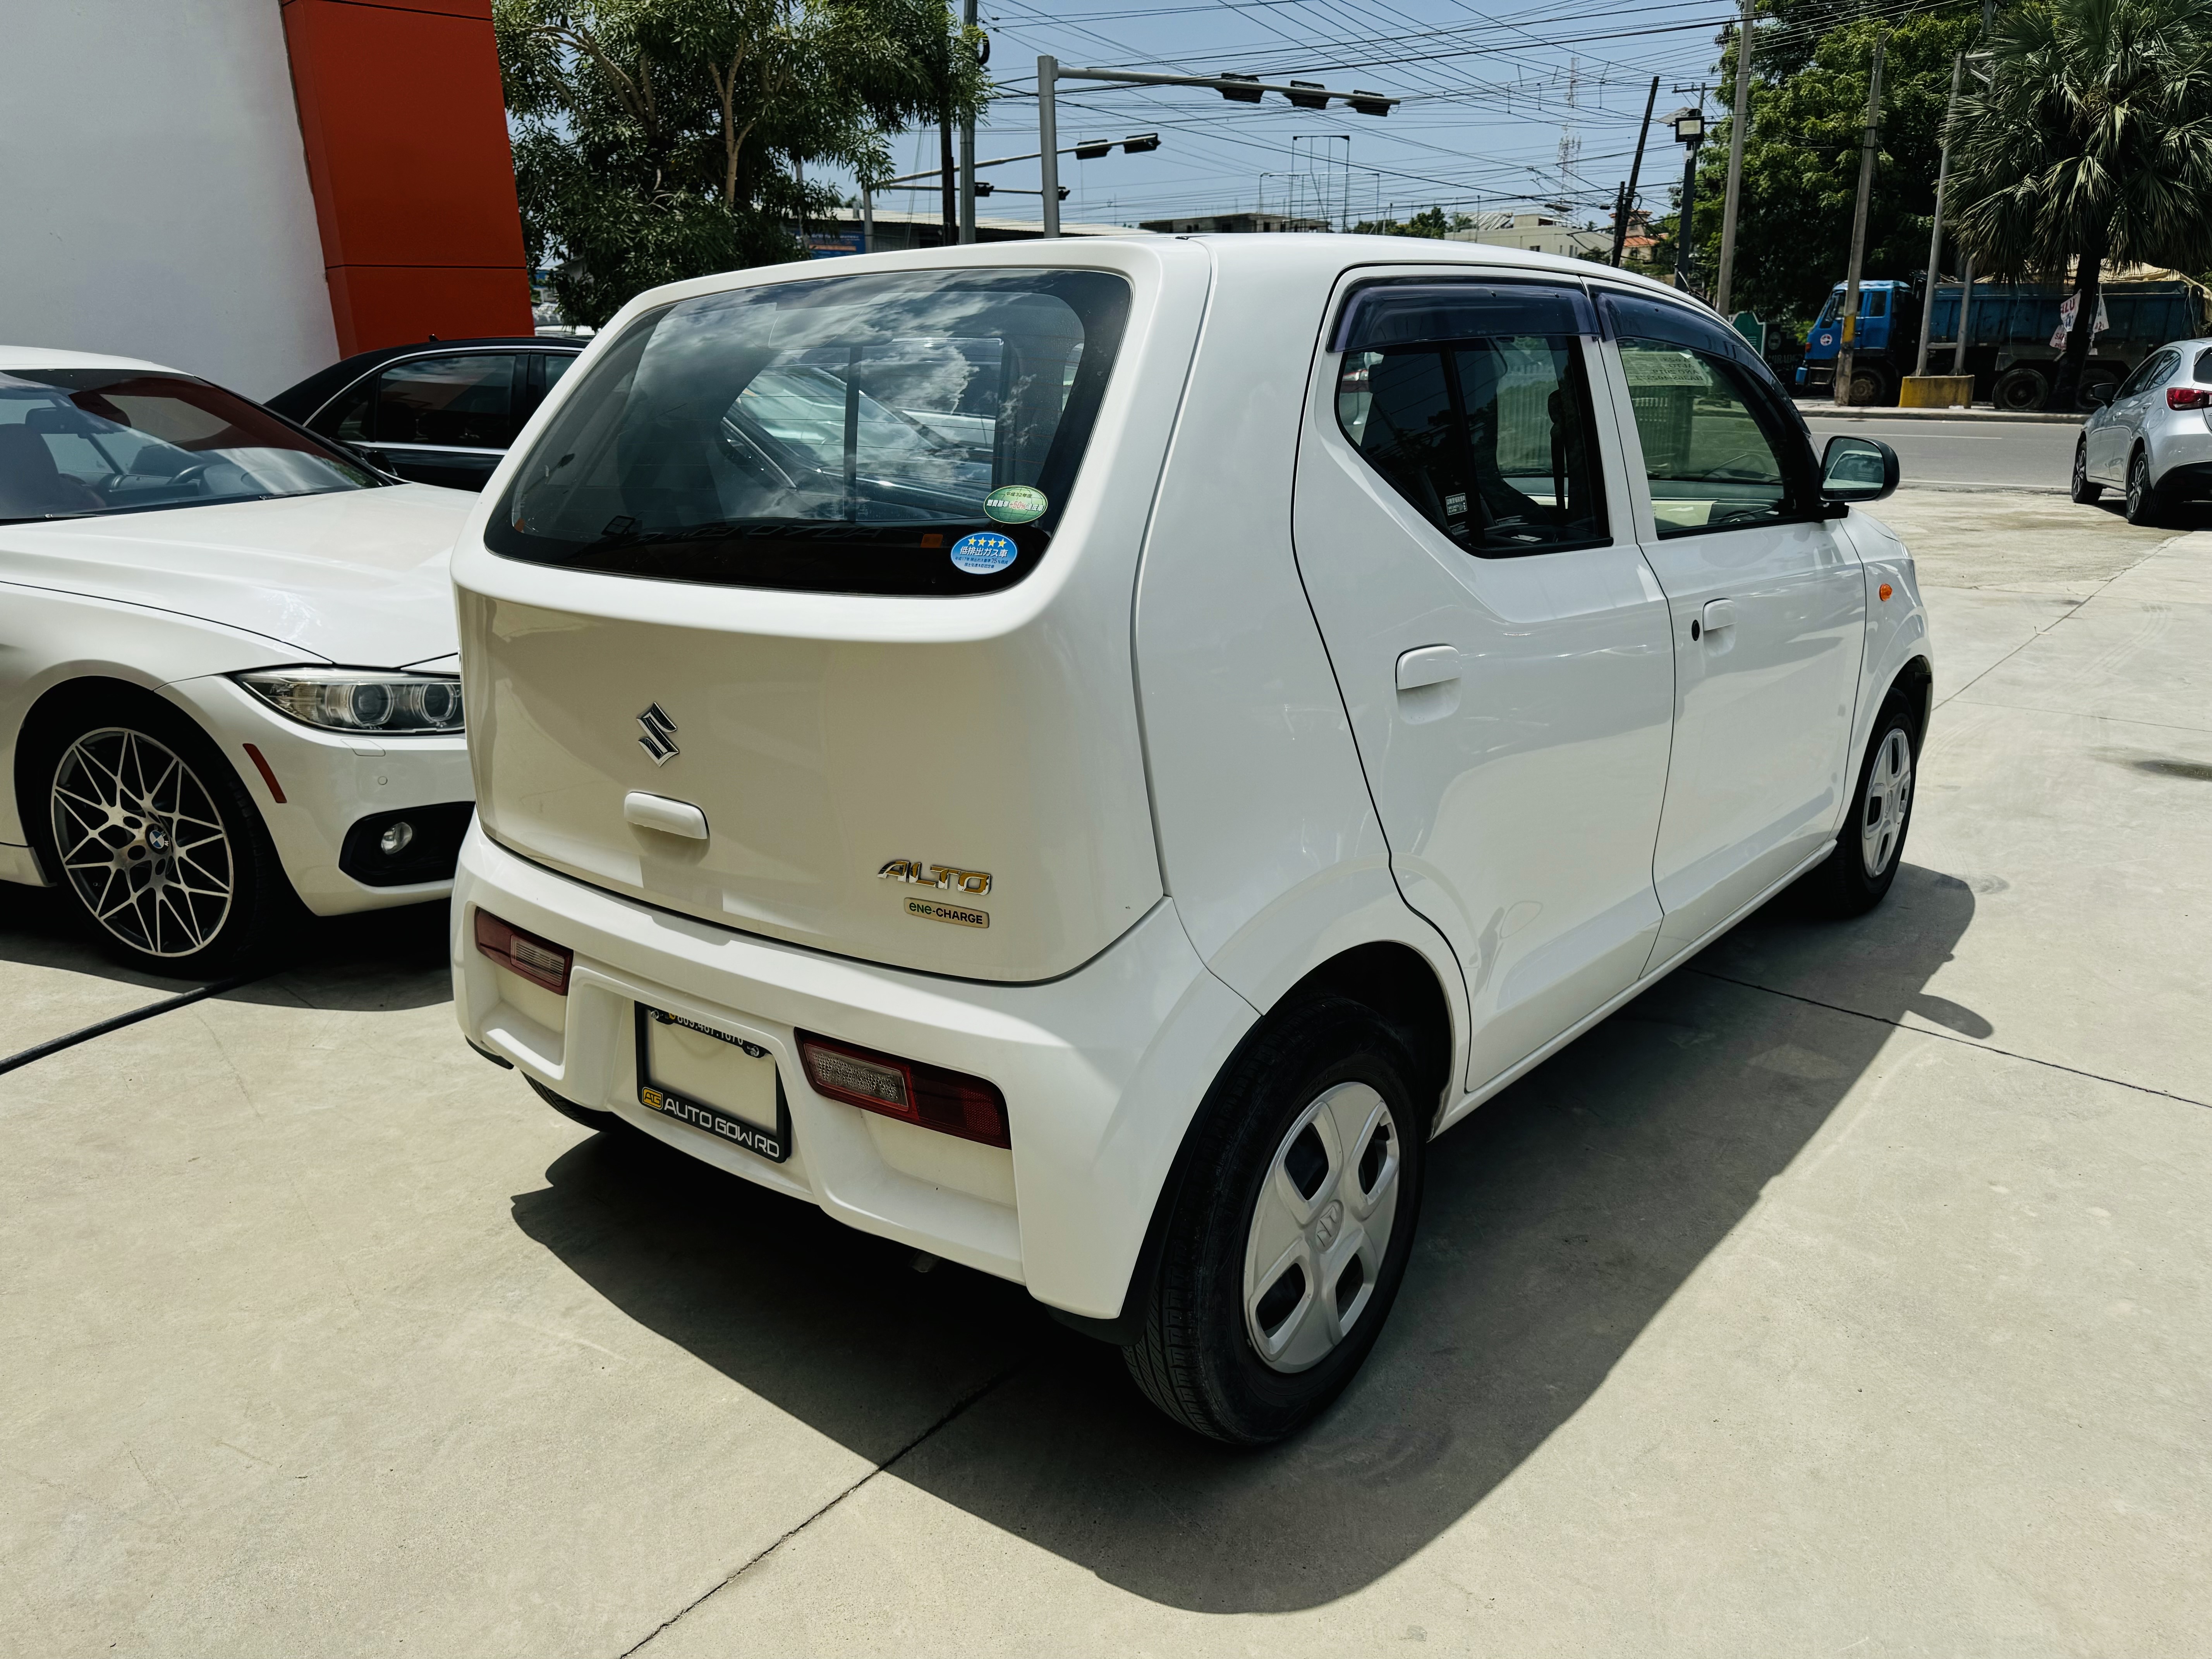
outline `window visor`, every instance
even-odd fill
[[[1340,314],[1330,349],[1341,353],[1388,349],[1394,346],[1470,338],[1597,334],[1597,323],[1588,297],[1579,288],[1562,285],[1489,282],[1385,281],[1364,285],[1352,293]]]

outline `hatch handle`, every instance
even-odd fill
[[[703,841],[708,838],[708,821],[702,811],[696,805],[655,794],[634,791],[624,795],[623,817],[630,824],[682,837]]]
[[[1459,680],[1462,671],[1462,653],[1451,645],[1437,645],[1406,651],[1397,659],[1395,687],[1401,693]]]

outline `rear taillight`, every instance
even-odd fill
[[[818,1094],[891,1118],[991,1146],[1011,1147],[1004,1096],[994,1085],[978,1078],[800,1033],[799,1051],[809,1083]]]
[[[574,954],[569,951],[516,927],[495,915],[479,909],[475,915],[475,939],[479,951],[499,964],[557,994],[566,995]]]
[[[2191,386],[2176,386],[2166,389],[2166,400],[2170,410],[2179,410],[2212,408],[2212,388]]]

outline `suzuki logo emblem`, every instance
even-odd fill
[[[650,705],[635,718],[643,734],[639,740],[640,744],[658,768],[681,752],[672,739],[678,727],[671,717],[656,702]]]

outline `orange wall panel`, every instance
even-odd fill
[[[284,0],[282,12],[339,347],[344,354],[427,338],[530,333],[529,290],[489,0]]]

